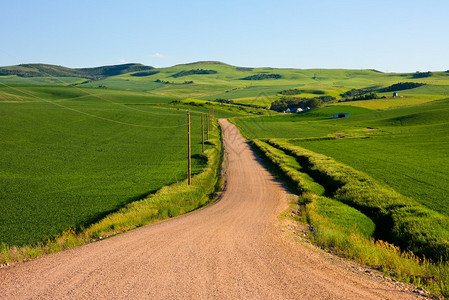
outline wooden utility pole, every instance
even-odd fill
[[[204,153],[204,113],[202,113],[201,115],[202,127],[201,125],[202,137],[202,153]]]
[[[208,113],[209,117],[208,127],[209,133],[211,130],[212,118],[211,109],[210,109]]]
[[[210,121],[209,112],[206,116],[206,125],[207,139],[209,139],[209,125]]]
[[[190,187],[191,183],[191,139],[190,122],[190,112],[189,110],[187,114],[188,122],[188,184]]]
[[[214,108],[212,105],[212,112],[211,113],[212,117],[211,120],[212,118],[211,126],[213,132],[214,130],[213,122],[214,118]]]

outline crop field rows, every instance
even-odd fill
[[[156,191],[162,187],[186,179],[187,149],[187,118],[185,109],[152,104],[163,102],[169,103],[172,99],[135,92],[81,89],[70,87],[44,87],[22,86],[20,87],[0,87],[0,117],[2,124],[0,131],[2,138],[0,142],[0,212],[0,241],[9,244],[19,245],[38,242],[70,228],[85,227],[126,204]],[[201,155],[201,109],[191,112],[193,174],[199,173],[208,161]],[[235,116],[236,114],[216,111],[226,116]]]

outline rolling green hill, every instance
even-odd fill
[[[21,77],[77,77],[91,79],[96,79],[118,75],[132,72],[149,70],[153,69],[153,67],[130,63],[128,64],[105,66],[90,68],[76,68],[74,69],[60,66],[45,64],[23,64],[15,66],[0,67],[0,76],[8,76],[15,75]]]
[[[374,70],[316,69],[291,69],[238,67],[215,61],[201,61],[164,68],[155,68],[138,64],[128,64],[90,68],[72,69],[59,66],[40,64],[26,64],[0,68],[0,84],[15,85],[19,84],[34,85],[76,85],[82,87],[89,87],[150,92],[155,95],[183,98],[195,98],[205,100],[226,99],[239,103],[260,105],[269,107],[271,103],[280,97],[280,92],[291,89],[298,92],[294,97],[307,98],[322,96],[331,96],[343,100],[342,94],[354,89],[375,91],[381,99],[345,102],[347,105],[364,107],[371,109],[387,109],[393,107],[412,105],[445,98],[449,95],[449,72],[432,72],[430,77],[420,77],[415,73],[384,73]],[[392,90],[402,82],[398,97],[392,97]],[[405,85],[410,88],[403,89]]]

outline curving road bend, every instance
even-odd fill
[[[288,192],[261,165],[236,128],[225,120],[220,120],[224,130],[224,139],[228,158],[227,187],[220,201],[201,210],[172,219],[143,227],[122,235],[6,268],[0,269],[0,299],[47,298],[58,299],[62,298],[75,299],[147,298],[162,299],[180,298],[191,299],[303,299],[307,298],[358,299],[410,299],[418,297],[386,281],[348,271],[342,266],[324,258],[324,254],[306,245],[296,242],[284,231],[277,216],[288,207]]]

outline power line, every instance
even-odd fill
[[[10,86],[4,83],[0,82],[0,84],[7,87],[31,96],[35,98],[45,102],[65,109],[85,115],[91,117],[123,125],[138,127],[145,128],[169,128],[182,127],[186,125],[187,125],[187,123],[171,126],[153,126],[137,124],[130,123],[111,119],[85,112],[60,104],[60,103],[44,99],[29,92]]]

